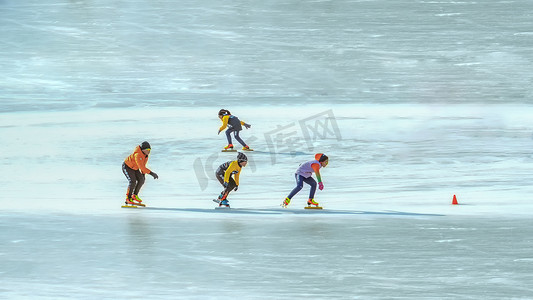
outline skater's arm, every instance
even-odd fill
[[[242,126],[243,125],[246,129],[248,129],[252,126],[251,125],[246,123],[243,121],[240,122]]]
[[[140,154],[136,154],[135,157],[135,161],[137,165],[143,174],[150,174],[151,172],[151,170],[146,167],[146,159],[141,156]]]
[[[315,163],[311,165],[311,166],[315,172],[317,178],[319,183],[322,182],[320,173],[319,169],[320,171],[320,165]]]
[[[237,188],[239,185],[239,180],[240,172],[239,172],[235,174],[234,178]]]
[[[320,173],[319,168],[320,170],[320,165],[315,163],[316,164],[312,164],[311,166],[315,172],[316,176],[318,180],[318,186],[319,190],[323,190],[324,188],[323,182],[322,182]]]
[[[227,116],[222,117],[222,123],[223,123],[221,127],[219,129],[219,133],[225,129],[226,129],[229,119],[229,115],[225,115]]]

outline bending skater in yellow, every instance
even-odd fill
[[[229,203],[227,198],[229,194],[232,190],[237,191],[239,184],[239,180],[241,169],[247,165],[247,158],[245,154],[239,152],[237,156],[237,160],[227,162],[219,166],[215,174],[219,182],[223,185],[224,189],[218,197],[218,198],[212,201],[219,203],[219,206],[224,206],[229,207]]]

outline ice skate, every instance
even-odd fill
[[[220,204],[225,198],[223,193],[221,193],[218,197],[217,199],[213,199],[213,203],[214,202],[218,204]]]
[[[223,207],[224,206],[228,208],[230,207],[229,201],[226,199],[225,199],[221,201],[220,200],[219,207]]]
[[[287,198],[286,198],[281,205],[284,209],[285,208],[290,204],[291,199]]]
[[[235,150],[233,144],[229,144],[221,151],[224,152],[235,152],[238,150]]]
[[[131,199],[133,199],[131,200],[138,203],[142,203],[142,199],[137,195],[133,194],[135,195],[132,195]]]
[[[135,195],[135,194],[131,196],[131,200],[129,200],[135,204],[133,205],[144,206],[146,205],[142,203],[142,199],[137,195]]]
[[[309,205],[303,208],[308,209],[322,209],[322,207],[318,206],[319,204],[318,202],[314,201],[315,200],[311,198],[307,201],[307,205]]]
[[[314,205],[316,207],[318,207],[319,203],[315,201],[316,200],[310,198],[307,202],[307,205],[310,206],[310,207]]]
[[[244,151],[255,151],[249,147],[249,146],[245,146],[241,149]]]
[[[133,208],[144,207],[145,205],[134,201],[133,199],[133,195],[132,197],[127,196],[125,201],[125,205],[122,205],[122,208]]]
[[[125,201],[125,205],[137,205],[137,203],[133,201],[131,197],[127,197]]]

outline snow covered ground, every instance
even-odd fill
[[[532,214],[533,127],[531,30],[530,1],[286,1],[264,2],[236,1],[131,1],[24,1],[0,0],[0,121],[2,188],[0,195],[0,298],[13,299],[532,299],[533,293]],[[253,126],[241,135],[256,151],[248,154],[250,162],[241,175],[241,187],[231,195],[231,211],[215,210],[212,200],[222,189],[212,175],[218,165],[235,157],[234,153],[220,153],[226,137],[216,135],[220,122],[216,115],[220,108],[226,108]],[[148,178],[141,195],[149,207],[142,209],[121,209],[127,182],[121,170],[122,160],[144,139],[153,145],[149,165],[161,178]],[[325,209],[319,212],[303,210],[308,191],[305,187],[286,210],[278,206],[294,186],[293,171],[319,151],[328,154],[331,163],[322,172],[325,188],[315,197]],[[454,194],[461,205],[450,205]]]

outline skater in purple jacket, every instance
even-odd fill
[[[315,173],[318,180],[318,189],[323,190],[324,186],[321,177],[319,169],[328,165],[328,158],[324,153],[319,153],[315,155],[315,160],[309,161],[300,165],[295,174],[296,182],[296,186],[291,192],[285,199],[282,204],[282,207],[287,207],[292,199],[303,187],[304,182],[311,187],[307,204],[309,206],[313,206],[318,207],[318,202],[314,201],[314,197],[317,185],[317,182],[313,179],[312,174]]]

